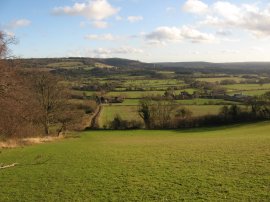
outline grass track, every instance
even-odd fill
[[[58,142],[8,150],[0,150],[0,161],[6,164],[16,162],[21,164],[13,168],[0,170],[0,201],[179,201],[183,200],[192,201],[270,201],[270,122],[244,125],[226,128],[225,127],[217,128],[180,131],[91,131],[82,133],[80,138],[63,140]]]

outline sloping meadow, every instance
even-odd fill
[[[174,201],[185,200],[192,201],[197,200],[220,201],[270,201],[270,195],[270,125],[268,121],[264,123],[250,124],[230,127],[210,128],[179,131],[168,130],[100,131],[82,132],[78,138],[65,139],[55,142],[21,148],[0,150],[0,163],[7,165],[17,163],[14,167],[0,170],[0,201],[132,201]]]

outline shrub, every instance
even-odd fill
[[[139,129],[143,127],[143,124],[141,122],[134,120],[130,121],[124,120],[117,114],[111,123],[110,123],[108,128],[111,129],[119,130],[132,129]]]

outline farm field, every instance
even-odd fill
[[[270,90],[270,89],[266,90],[250,90],[246,91],[244,90],[240,90],[228,91],[228,94],[231,95],[235,94],[236,93],[243,93],[244,95],[253,96],[258,96],[262,95]]]
[[[109,124],[115,117],[116,115],[120,115],[121,118],[125,120],[131,121],[132,120],[141,120],[141,119],[138,114],[138,106],[116,106],[104,105],[101,112],[98,120],[98,124],[101,128],[105,125]]]
[[[224,87],[230,90],[236,90],[247,91],[252,90],[250,91],[255,90],[269,90],[270,88],[270,84],[258,85],[260,84],[235,84],[231,85],[224,85]]]
[[[155,96],[159,96],[164,95],[165,90],[156,90],[152,91],[115,91],[109,92],[105,95],[108,96],[121,96],[126,98],[137,99],[147,96],[153,95]],[[173,91],[177,94],[178,94],[183,91],[185,91],[192,94],[197,89],[189,88],[188,89],[178,90]],[[91,91],[84,91],[87,96],[91,96],[96,93],[98,93],[99,92]],[[80,91],[76,91],[74,92],[81,93]]]
[[[102,109],[98,122],[100,127],[102,127],[106,125],[112,121],[116,115],[119,115],[122,119],[130,121],[135,120],[139,121],[141,120],[142,121],[138,114],[138,106],[134,105],[126,105],[128,106],[120,105],[103,105]],[[199,116],[215,114],[219,113],[220,109],[223,105],[194,105],[190,104],[188,105],[184,106],[189,109],[192,113],[192,116]],[[176,111],[182,107],[182,105],[178,105],[175,111]]]
[[[237,82],[244,81],[245,79],[240,77],[236,77],[230,76],[232,77],[217,77],[203,78],[196,79],[199,81],[214,82],[219,82],[223,80],[233,80]]]
[[[236,126],[205,129],[199,129],[179,131],[175,130],[151,131],[92,131],[80,133],[79,138],[62,140],[57,142],[7,150],[0,150],[0,162],[7,164],[16,162],[20,164],[12,168],[0,170],[0,201],[37,201],[41,199],[45,201],[180,201],[184,200],[191,201],[270,201],[270,137],[269,133],[270,127],[269,121],[263,123],[251,124]]]

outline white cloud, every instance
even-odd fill
[[[128,16],[127,19],[129,22],[134,23],[140,21],[142,21],[143,20],[143,16]]]
[[[199,24],[204,25],[213,26],[224,29],[236,29],[245,30],[258,37],[270,36],[270,13],[269,8],[260,8],[255,4],[244,4],[238,5],[225,1],[218,1],[209,7],[210,10],[208,16]]]
[[[31,23],[31,21],[27,19],[17,19],[19,20],[15,20],[9,23],[6,27],[8,27],[10,29],[15,29],[17,28],[29,26]]]
[[[206,42],[213,42],[215,40],[215,36],[211,34],[201,32],[196,29],[192,28],[193,27],[183,26],[181,30],[182,34],[182,36],[186,39],[188,39],[195,43]]]
[[[122,47],[111,49],[111,52],[114,54],[135,54],[133,53],[138,54],[145,52],[141,49],[135,48],[127,46],[122,46]]]
[[[92,57],[103,58],[111,57],[111,50],[103,48],[99,48],[97,49],[91,50],[89,51],[92,56]]]
[[[92,22],[92,24],[95,28],[104,29],[108,27],[108,23],[105,21],[96,21]]]
[[[88,57],[101,58],[116,57],[120,55],[139,54],[141,54],[145,52],[141,49],[136,48],[128,46],[120,46],[122,47],[114,48],[106,48],[88,49],[90,48],[85,49],[81,50],[83,49],[78,50],[68,51],[67,56],[69,57],[73,56],[80,57]]]
[[[240,8],[239,8],[235,5],[225,1],[219,1],[215,3],[214,2],[213,9],[214,13],[215,13],[225,18],[230,21],[238,21],[240,20],[242,15],[241,12]]]
[[[79,16],[83,16],[91,20],[93,20],[100,21],[105,19],[118,13],[120,9],[118,8],[113,7],[107,0],[90,0],[86,3],[76,3],[72,6],[57,7],[53,9],[53,14],[58,15],[69,15],[74,16],[78,15]]]
[[[146,35],[146,39],[152,41],[178,41],[182,40],[181,31],[179,28],[175,27],[169,27],[163,26],[165,27],[159,27],[155,30],[152,32]]]
[[[208,10],[208,5],[199,0],[189,0],[184,4],[183,9],[184,11],[196,14],[205,14]]]
[[[194,28],[188,26],[184,26],[180,28],[174,27],[158,27],[157,29],[150,33],[145,36],[147,41],[151,43],[159,43],[163,44],[169,42],[175,42],[179,41],[188,40],[194,43],[207,42],[211,42],[215,40],[215,39],[214,35],[206,33],[201,32]]]
[[[92,35],[90,34],[85,36],[84,38],[88,40],[95,40],[108,41],[112,41],[116,40],[116,37],[109,33],[110,34],[96,35],[92,34]]]

